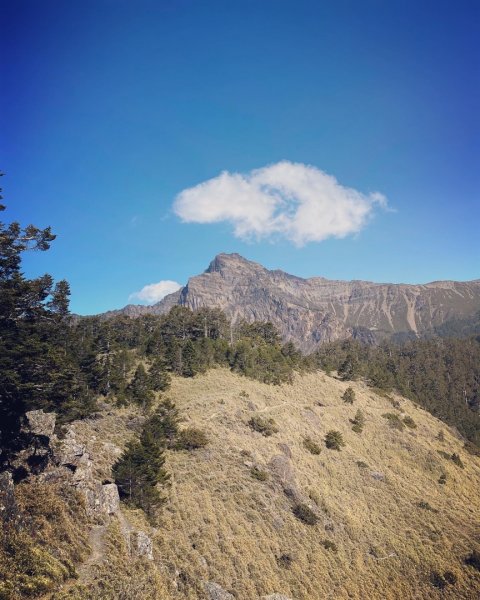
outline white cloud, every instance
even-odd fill
[[[129,300],[138,300],[147,304],[153,304],[161,300],[167,295],[176,291],[182,287],[182,285],[174,281],[168,280],[164,280],[157,283],[150,284],[145,286],[139,291],[133,293],[129,296]]]
[[[360,231],[371,217],[376,206],[387,207],[386,197],[377,192],[366,194],[340,185],[336,179],[315,167],[287,161],[282,161],[244,174],[223,172],[218,176],[179,193],[174,202],[173,211],[185,222],[205,223],[228,222],[233,225],[235,236],[246,240],[255,239],[283,237],[301,247],[309,242],[319,242],[330,237],[342,238]]]

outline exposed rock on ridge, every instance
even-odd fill
[[[272,321],[279,329],[284,339],[294,341],[303,351],[310,351],[323,342],[352,337],[359,337],[368,341],[379,340],[397,334],[420,335],[454,318],[468,317],[480,310],[480,280],[468,282],[441,281],[421,285],[385,284],[362,281],[337,281],[318,277],[303,279],[278,270],[269,271],[259,264],[249,261],[237,254],[218,254],[203,274],[190,278],[186,286],[152,306],[128,306],[121,311],[113,311],[107,315],[122,313],[132,316],[167,313],[176,303],[195,310],[204,307],[219,307],[235,322],[242,319]]]

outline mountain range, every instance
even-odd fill
[[[190,278],[184,287],[151,306],[128,305],[122,309],[105,313],[108,317],[120,314],[135,317],[145,314],[165,314],[175,305],[182,305],[194,310],[205,307],[222,309],[234,323],[243,319],[249,321],[270,321],[275,324],[286,341],[292,341],[305,352],[313,351],[321,343],[352,337],[375,343],[390,337],[418,337],[430,334],[450,323],[470,322],[480,310],[480,279],[467,282],[439,281],[419,285],[383,283],[356,280],[350,281],[330,280],[322,277],[302,278],[277,270],[270,270],[237,254],[222,254],[216,256],[204,273]]]

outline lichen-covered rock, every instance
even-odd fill
[[[218,584],[214,582],[205,582],[204,587],[209,599],[210,600],[235,600],[234,596],[225,590]]]
[[[153,560],[153,544],[151,538],[144,532],[139,530],[130,532],[130,550],[133,555],[139,557],[143,557],[149,560]]]
[[[118,489],[117,484],[112,483],[102,485],[102,499],[100,508],[101,512],[105,513],[110,515],[115,514],[119,511],[120,507],[120,501]]]
[[[33,410],[35,411],[30,411],[25,414],[25,419],[24,430],[36,436],[43,436],[49,438],[53,436],[56,422],[56,413],[46,413],[42,410]]]

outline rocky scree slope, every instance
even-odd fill
[[[355,336],[366,341],[378,341],[396,334],[422,335],[451,320],[469,317],[480,310],[480,280],[468,282],[440,281],[422,285],[382,284],[363,281],[337,281],[318,277],[303,279],[278,270],[271,271],[236,254],[219,254],[204,273],[190,278],[186,286],[152,306],[129,305],[120,311],[111,311],[106,317],[121,313],[134,317],[144,314],[164,314],[177,304],[186,306],[193,310],[203,307],[222,309],[233,322],[243,319],[269,321],[275,324],[286,341],[291,340],[303,351],[312,351],[321,343]]]

